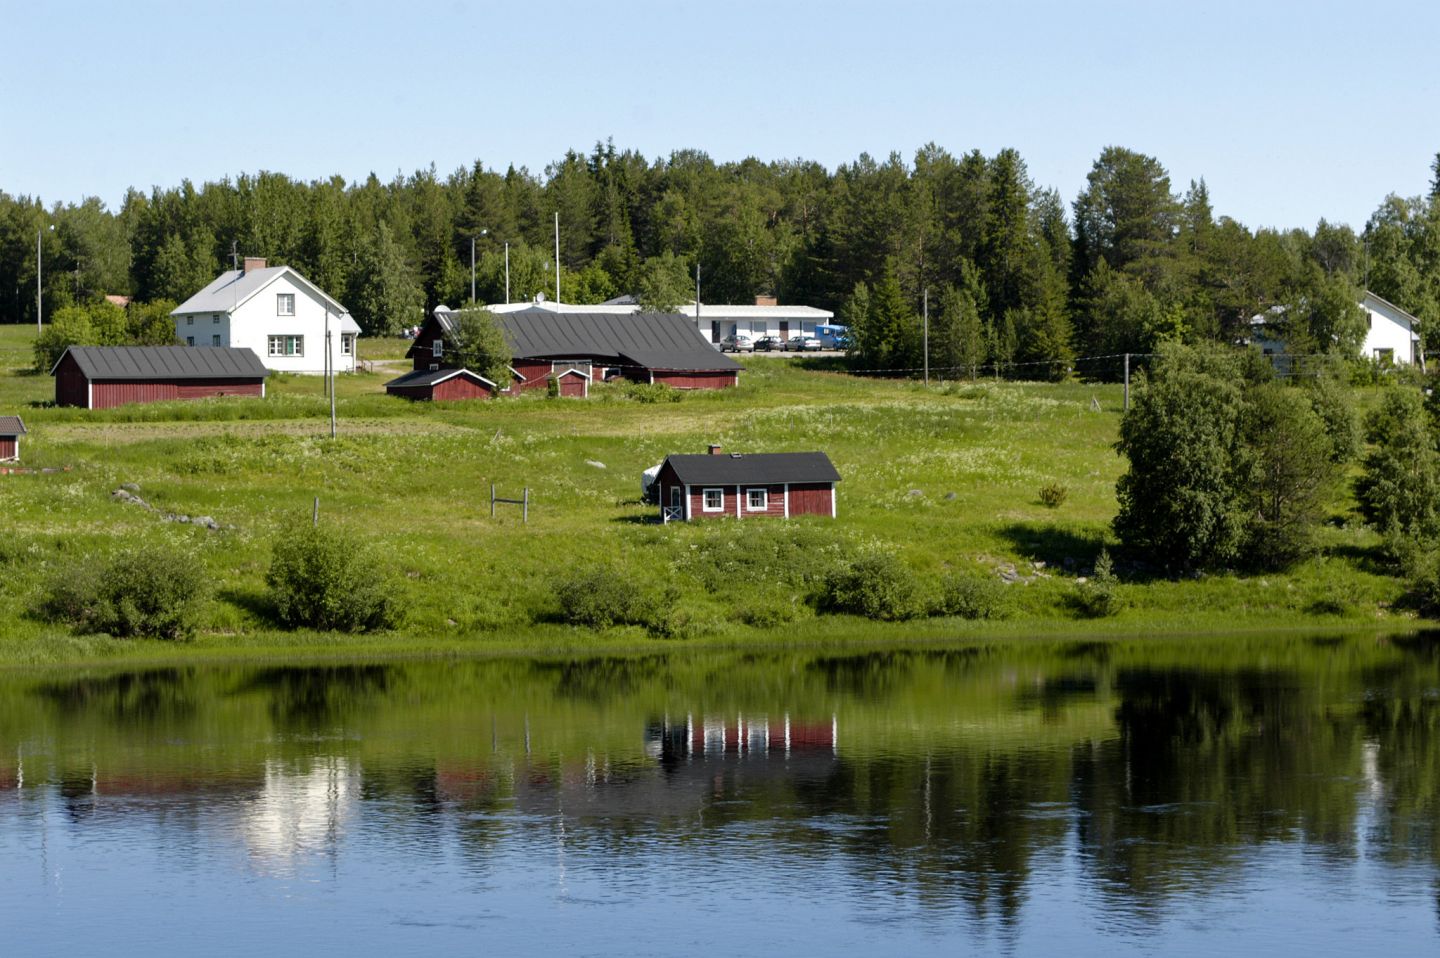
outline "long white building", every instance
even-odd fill
[[[755,339],[767,336],[783,341],[795,336],[816,336],[833,324],[834,312],[809,306],[791,305],[778,305],[773,298],[759,297],[756,304],[728,305],[690,302],[676,310],[685,315],[695,317],[697,328],[710,343],[717,344],[726,337],[739,334]],[[491,304],[487,308],[497,313],[539,308],[567,313],[630,314],[640,310],[632,297],[622,297],[602,304],[590,305],[558,304],[544,300],[505,304]]]
[[[270,370],[306,373],[324,373],[327,323],[330,334],[331,367],[337,372],[354,372],[359,327],[344,306],[289,266],[267,267],[265,259],[246,257],[242,269],[225,272],[172,311],[179,342],[196,347],[226,346],[252,349]]]

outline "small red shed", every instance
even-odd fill
[[[496,392],[495,383],[465,368],[434,370],[415,370],[385,384],[387,393],[415,400],[447,401],[492,398]]]
[[[25,435],[27,431],[21,418],[17,416],[0,416],[0,462],[18,462],[20,458],[20,437]]]
[[[56,381],[56,405],[100,410],[125,404],[228,396],[263,397],[269,371],[250,348],[223,347],[155,346],[110,347],[70,346],[50,372]]]
[[[723,452],[720,446],[711,445],[709,454],[671,455],[663,463],[656,477],[662,521],[733,517],[738,519],[762,517],[788,518],[795,515],[836,516],[835,485],[841,478],[824,452],[743,454]]]

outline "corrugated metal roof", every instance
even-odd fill
[[[710,371],[737,372],[744,367],[719,352],[702,337],[691,318],[678,314],[648,313],[601,314],[591,313],[558,313],[545,309],[531,309],[496,315],[516,359],[571,359],[593,357],[621,366],[634,366],[657,370]],[[446,336],[453,332],[455,312],[436,311],[435,316]]]
[[[724,454],[686,454],[670,455],[667,460],[682,483],[693,485],[713,484],[718,485],[823,482],[838,482],[841,478],[826,454],[822,452],[802,452],[798,453]]]
[[[408,373],[386,383],[386,387],[405,387],[432,386],[456,376],[464,376],[488,386],[496,385],[487,378],[466,369],[453,369],[419,370]]]
[[[27,431],[21,418],[17,416],[0,416],[0,435],[13,436],[24,435]]]
[[[200,379],[225,378],[263,378],[269,375],[269,371],[252,349],[227,347],[150,346],[114,347],[72,346],[66,350],[87,378],[94,380]]]

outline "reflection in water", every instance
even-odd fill
[[[1320,928],[1386,928],[1396,945],[1434,945],[1440,863],[1440,660],[1433,639],[1237,642],[1187,647],[1163,643],[1034,645],[849,656],[730,656],[264,669],[185,669],[69,678],[10,676],[0,683],[0,880],[20,891],[15,909],[58,907],[56,875],[103,884],[106,849],[122,850],[160,897],[191,886],[174,876],[202,873],[216,909],[277,888],[313,909],[318,886],[340,921],[395,926],[386,909],[432,916],[436,927],[473,926],[475,909],[504,899],[510,911],[485,921],[542,919],[560,944],[594,918],[584,908],[635,909],[664,889],[708,887],[768,915],[761,903],[791,900],[831,915],[791,947],[873,941],[924,953],[962,934],[981,951],[1039,952],[1058,947],[1108,952],[1160,933],[1183,945],[1186,928],[1232,929],[1237,947],[1320,934]]]

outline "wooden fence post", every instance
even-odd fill
[[[314,498],[312,513],[312,527],[318,528],[318,517],[320,500],[318,496]]]

